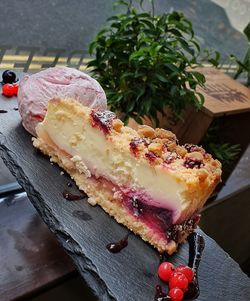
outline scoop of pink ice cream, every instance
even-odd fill
[[[98,109],[107,109],[107,102],[105,93],[99,83],[88,75],[76,69],[65,67],[53,67],[32,75],[27,75],[23,77],[19,84],[18,97],[18,107],[24,128],[33,135],[36,135],[35,129],[38,123],[43,120],[47,110],[48,101],[53,98],[57,97],[66,99],[68,98],[72,98],[78,101],[83,105]]]

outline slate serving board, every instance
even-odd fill
[[[159,283],[156,273],[159,262],[159,254],[149,245],[133,234],[129,236],[128,246],[118,254],[112,254],[105,248],[108,243],[120,240],[128,233],[127,229],[117,223],[100,208],[90,206],[85,199],[79,201],[69,202],[63,198],[62,193],[70,180],[67,175],[60,175],[61,169],[55,165],[51,165],[48,158],[38,153],[32,146],[31,137],[22,127],[19,112],[13,109],[17,107],[15,98],[10,99],[0,96],[0,110],[7,110],[7,113],[0,114],[0,153],[5,163],[20,184],[26,191],[30,200],[50,229],[55,235],[66,251],[72,258],[79,271],[99,300],[140,301],[154,301],[155,285]],[[232,260],[213,240],[199,230],[197,231],[204,236],[206,244],[199,272],[199,279],[201,294],[197,300],[236,300],[241,301],[250,300],[250,280],[240,269],[237,263]],[[188,258],[188,244],[180,246],[178,253],[168,259],[175,264],[187,264]]]

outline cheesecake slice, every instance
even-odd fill
[[[175,251],[179,243],[184,242],[186,238],[196,227],[200,217],[199,212],[221,178],[221,164],[215,160],[200,147],[188,144],[183,146],[179,145],[175,135],[171,132],[163,129],[154,129],[148,126],[140,126],[137,131],[123,125],[122,121],[116,118],[115,113],[108,111],[98,111],[84,106],[74,100],[52,99],[49,103],[45,118],[36,128],[37,138],[33,138],[33,144],[60,166],[73,178],[80,189],[87,193],[91,205],[98,204],[110,215],[151,244],[161,252],[167,252],[171,254]]]

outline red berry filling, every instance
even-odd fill
[[[191,168],[191,169],[196,168],[200,168],[205,165],[204,164],[202,161],[198,160],[190,159],[192,158],[187,158],[184,162],[184,166],[187,168]]]
[[[143,143],[145,147],[146,146],[150,145],[149,144],[149,143],[146,138],[141,138],[135,137],[137,138],[132,139],[129,145],[130,145],[130,149],[134,156],[138,157],[139,153],[139,145]]]
[[[158,157],[152,152],[149,152],[145,154],[145,156],[150,162],[154,162]]]
[[[91,117],[91,122],[93,127],[98,127],[105,133],[103,134],[108,134],[110,131],[112,127],[112,122],[114,118],[115,120],[116,115],[113,112],[109,111],[98,111],[92,110],[90,115]]]

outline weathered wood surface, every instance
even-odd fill
[[[33,294],[37,291],[54,284],[65,277],[71,275],[75,270],[71,259],[63,250],[53,235],[48,229],[28,199],[25,192],[8,195],[0,199],[0,292],[0,301],[6,301],[13,300]]]
[[[98,207],[91,207],[85,199],[73,202],[69,202],[63,198],[62,193],[69,181],[68,175],[60,176],[60,168],[50,164],[48,158],[41,155],[34,149],[31,143],[31,137],[22,127],[18,111],[14,110],[16,103],[15,99],[7,100],[0,97],[0,109],[6,109],[8,113],[0,114],[0,153],[5,163],[21,185],[26,191],[31,201],[50,229],[56,236],[66,251],[72,258],[79,271],[99,300],[110,300],[133,301],[137,300],[154,301],[155,285],[159,283],[156,273],[159,262],[159,254],[149,245],[134,235],[130,235],[128,247],[117,254],[109,253],[106,248],[107,243],[119,240],[128,233],[127,229],[118,224]],[[199,230],[205,236],[206,246],[200,268],[199,276],[201,293],[198,300],[244,301],[250,299],[250,280],[240,269],[237,263],[232,260],[214,241]],[[185,244],[179,248],[179,252],[168,259],[175,264],[186,264],[188,259],[188,245]]]
[[[205,88],[199,88],[198,90],[203,94],[205,98],[205,102],[202,110],[207,114],[214,117],[219,117],[219,116],[235,114],[246,112],[250,112],[250,89],[245,86],[238,81],[234,80],[229,76],[218,70],[214,68],[203,67],[194,70],[199,71],[205,75],[206,79]]]

